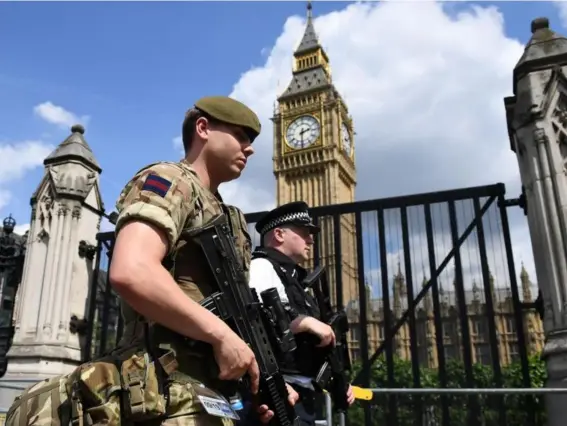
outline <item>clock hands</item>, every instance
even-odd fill
[[[299,132],[300,134],[301,143],[301,147],[303,148],[305,147],[304,138],[304,133],[308,131],[309,129],[310,128],[305,128]]]

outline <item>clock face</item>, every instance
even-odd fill
[[[318,121],[313,116],[305,115],[294,120],[287,129],[286,136],[288,145],[295,149],[299,149],[308,147],[316,141],[320,135],[320,126]]]
[[[350,156],[352,152],[352,143],[350,135],[347,128],[345,124],[343,123],[341,127],[341,133],[343,149],[344,149],[348,156]]]

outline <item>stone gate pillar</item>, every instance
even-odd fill
[[[548,18],[537,18],[531,24],[532,36],[514,70],[513,83],[514,96],[504,98],[511,148],[516,154],[526,198],[528,222],[533,249],[538,284],[541,290],[545,307],[544,324],[546,339],[543,355],[546,360],[548,373],[547,387],[567,388],[567,160],[567,39],[550,30]],[[546,402],[550,426],[564,426],[567,406],[567,394],[549,395]]]
[[[85,130],[80,124],[71,127],[71,133],[44,161],[45,173],[31,199],[31,218],[22,279],[18,290],[14,316],[15,333],[11,347],[7,355],[8,363],[6,374],[0,381],[0,408],[9,406],[21,388],[39,380],[72,371],[82,360],[82,350],[79,336],[73,333],[70,326],[72,316],[82,319],[85,315],[89,290],[90,264],[80,255],[79,248],[82,241],[95,245],[103,207],[99,186],[100,167],[84,137]]]

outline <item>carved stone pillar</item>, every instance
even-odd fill
[[[93,261],[81,258],[80,245],[82,241],[92,244],[96,239],[100,217],[99,212],[104,210],[99,187],[99,177],[101,169],[84,137],[84,128],[78,124],[71,128],[71,133],[44,161],[44,175],[31,199],[32,214],[23,275],[19,289],[17,312],[14,320],[15,330],[13,342],[7,355],[8,361],[6,374],[0,379],[0,407],[8,407],[19,390],[33,382],[72,371],[82,360],[83,350],[81,337],[77,333],[76,325],[85,319]]]
[[[567,168],[567,39],[551,31],[547,18],[537,18],[532,23],[532,35],[523,55],[514,70],[514,96],[505,98],[505,104],[511,148],[516,154],[527,201],[527,214],[537,277],[545,305],[544,325],[546,340],[543,355],[546,360],[548,373],[547,388],[567,388]],[[556,394],[547,396],[546,404],[550,426],[564,426],[567,403],[567,394]]]

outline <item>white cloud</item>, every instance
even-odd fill
[[[66,129],[75,124],[81,124],[86,125],[90,119],[89,115],[85,115],[80,117],[60,106],[54,104],[50,101],[48,101],[43,103],[39,104],[34,107],[34,113],[44,120],[50,123]]]
[[[55,147],[36,140],[25,141],[12,143],[0,143],[0,209],[6,206],[11,199],[11,190],[5,185],[20,180],[27,172],[41,165],[44,159]]]
[[[33,140],[13,143],[0,144],[0,183],[16,180],[21,178],[25,172],[42,164],[44,159],[55,147],[46,144],[41,141]]]
[[[350,4],[345,9],[315,18],[315,27],[331,61],[334,83],[348,105],[357,132],[355,141],[358,182],[356,192],[358,200],[504,182],[509,197],[518,196],[520,189],[519,172],[515,155],[509,148],[503,98],[512,94],[512,72],[525,47],[505,34],[503,16],[495,6],[471,6],[458,13],[439,2],[400,3],[392,2]],[[294,16],[286,20],[282,32],[269,51],[264,64],[245,72],[234,86],[231,95],[249,105],[260,117],[264,130],[254,145],[256,153],[249,161],[246,175],[238,181],[240,197],[254,197],[263,192],[275,200],[275,184],[272,172],[273,138],[271,117],[275,100],[291,82],[292,54],[304,33],[305,18]],[[535,275],[526,222],[521,214],[509,214],[517,271],[522,259],[534,280]],[[529,22],[525,22],[525,33],[530,34]]]
[[[24,235],[29,229],[31,224],[27,223],[26,224],[16,225],[15,229],[14,227],[14,232],[19,235]]]
[[[184,150],[182,138],[181,136],[176,136],[178,137],[173,138],[172,143],[173,141],[173,146],[176,152],[183,156],[184,154]]]
[[[219,192],[223,198],[223,200],[229,204],[237,206],[245,213],[249,213],[269,210],[275,207],[275,201],[272,196],[270,191],[263,189],[260,183],[254,184],[253,180],[234,180],[219,187]]]
[[[0,209],[1,209],[9,203],[11,199],[11,194],[9,191],[2,189],[0,189]]]

